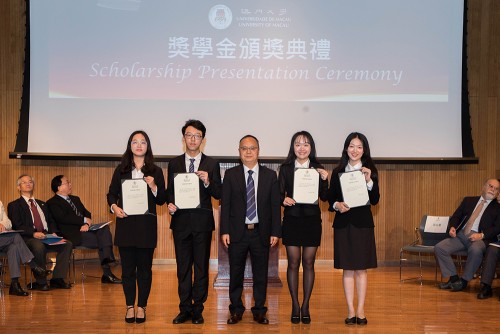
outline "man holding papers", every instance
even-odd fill
[[[72,242],[75,247],[79,245],[90,248],[98,249],[99,259],[103,270],[102,283],[121,283],[121,280],[114,275],[111,270],[109,264],[115,262],[113,251],[112,235],[108,225],[94,231],[88,231],[92,225],[91,214],[84,206],[79,197],[71,195],[72,191],[72,184],[65,175],[56,175],[51,182],[51,188],[55,195],[46,202],[62,236]]]
[[[190,319],[193,324],[202,324],[204,320],[202,314],[204,308],[203,304],[208,296],[210,247],[212,238],[212,232],[215,228],[212,206],[212,197],[218,200],[221,196],[221,180],[219,163],[201,152],[201,146],[204,141],[206,129],[202,122],[195,120],[188,120],[182,128],[183,141],[186,149],[185,153],[171,160],[168,167],[168,177],[167,200],[169,213],[172,215],[171,224],[174,240],[177,266],[178,290],[180,302],[179,306],[180,312],[173,320],[174,325],[183,323]],[[193,273],[194,266],[194,280],[192,279]]]
[[[481,264],[484,254],[489,243],[497,240],[497,236],[500,232],[499,205],[496,200],[499,190],[500,184],[498,180],[494,179],[489,179],[483,184],[481,196],[471,197],[465,197],[460,205],[451,217],[449,221],[449,235],[450,237],[436,244],[435,249],[435,254],[443,277],[449,277],[448,281],[439,285],[439,289],[449,289],[454,292],[464,290]],[[462,250],[466,250],[468,254],[465,266],[461,277],[458,276],[456,267],[452,258],[452,254]]]
[[[21,274],[20,269],[20,263],[29,264],[30,267],[35,275],[42,276],[46,276],[49,272],[43,268],[39,267],[33,259],[34,257],[24,242],[19,233],[15,232],[10,233],[12,225],[4,210],[2,202],[0,200],[0,251],[7,253],[8,260],[9,272],[11,280],[9,291],[9,295],[26,296],[30,295],[25,291],[23,290],[19,283],[19,278]]]
[[[35,262],[43,268],[46,268],[46,254],[49,250],[57,252],[56,263],[50,283],[50,288],[70,289],[71,285],[63,280],[68,275],[69,265],[69,260],[72,252],[73,244],[68,240],[64,244],[54,245],[47,245],[41,241],[46,238],[46,234],[59,233],[57,226],[53,220],[47,207],[46,203],[33,197],[34,185],[34,181],[31,176],[24,174],[17,179],[17,187],[21,196],[18,200],[13,201],[8,204],[8,214],[12,222],[12,226],[14,230],[22,230],[21,234],[26,244],[35,257]],[[42,291],[49,291],[46,276],[35,274],[36,282],[28,285],[28,289],[36,289]]]

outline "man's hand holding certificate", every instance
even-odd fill
[[[318,171],[312,168],[297,168],[294,173],[293,194],[293,198],[297,204],[318,204],[319,179],[320,179]]]
[[[367,186],[365,176],[361,170],[356,170],[356,171],[341,173],[339,175],[343,198],[348,207],[351,208],[368,205],[370,204]]]
[[[148,200],[148,194],[147,190],[148,186],[144,179],[122,179],[122,193],[123,211],[128,215],[143,215],[149,213]]]
[[[200,208],[200,194],[199,183],[200,179],[196,173],[179,173],[174,176],[174,186],[175,206],[179,209],[183,209]]]

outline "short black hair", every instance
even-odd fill
[[[244,139],[248,138],[252,138],[253,139],[257,142],[257,146],[260,147],[259,141],[255,136],[248,134],[244,136],[240,139],[239,143],[241,143]]]
[[[51,182],[51,188],[54,193],[57,193],[58,189],[58,187],[62,185],[62,178],[65,176],[63,175],[58,175],[54,177]]]
[[[191,126],[198,130],[202,132],[202,138],[204,138],[206,133],[206,128],[202,122],[198,120],[193,119],[189,119],[182,128],[182,135],[184,136],[186,129],[190,126]]]

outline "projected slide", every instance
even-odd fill
[[[461,157],[461,68],[463,3],[452,0],[394,0],[226,1],[96,0],[92,1],[32,0],[30,4],[31,51],[29,152],[80,154],[121,154],[130,131],[143,128],[151,136],[155,155],[178,155],[182,150],[180,129],[187,118],[201,119],[208,127],[205,153],[219,156],[235,156],[239,138],[248,133],[256,135],[262,141],[261,155],[281,157],[286,155],[290,136],[297,130],[309,130],[315,138],[319,157],[335,157],[340,155],[344,137],[353,130],[365,133],[372,144],[372,155],[382,157]],[[79,127],[64,131],[68,123],[75,123]]]

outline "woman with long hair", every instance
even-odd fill
[[[353,132],[346,138],[339,163],[333,171],[331,177],[328,198],[330,205],[329,210],[336,212],[333,225],[334,231],[334,268],[343,269],[343,284],[344,292],[347,303],[347,317],[344,324],[351,325],[366,325],[367,321],[364,308],[367,288],[367,269],[377,267],[377,261],[374,230],[374,222],[370,206],[378,204],[380,198],[379,191],[378,172],[372,160],[367,138],[361,133]],[[350,208],[344,201],[340,182],[339,174],[359,170],[364,174],[370,203],[367,205]],[[354,299],[355,289],[357,293],[357,309],[354,308]]]
[[[161,168],[155,165],[150,141],[148,136],[143,130],[133,131],[128,140],[126,150],[122,157],[121,162],[116,168],[113,175],[107,196],[107,200],[111,210],[116,216],[115,244],[119,249],[122,267],[122,279],[127,308],[125,318],[126,323],[141,323],[146,321],[146,308],[152,282],[152,264],[154,251],[157,243],[157,228],[156,205],[161,205],[165,203],[166,197],[164,176]],[[147,184],[148,206],[148,213],[135,215],[128,215],[123,209],[123,200],[121,184],[123,179],[143,179]],[[135,309],[136,291],[137,289],[137,312]]]
[[[316,157],[316,150],[314,141],[310,133],[306,131],[299,131],[292,136],[288,156],[280,167],[279,176],[281,202],[284,207],[284,213],[282,229],[282,235],[283,243],[286,247],[288,263],[287,272],[287,281],[292,300],[291,322],[296,324],[301,321],[305,324],[309,324],[311,320],[309,309],[309,304],[315,277],[314,266],[317,249],[320,244],[322,230],[320,209],[318,204],[300,204],[295,201],[293,192],[294,186],[294,173],[296,168],[312,168],[319,172],[319,186],[318,193],[321,200],[326,201],[328,192],[328,173],[319,162]],[[302,305],[299,305],[298,292],[299,269],[301,262],[303,269],[303,298]]]

